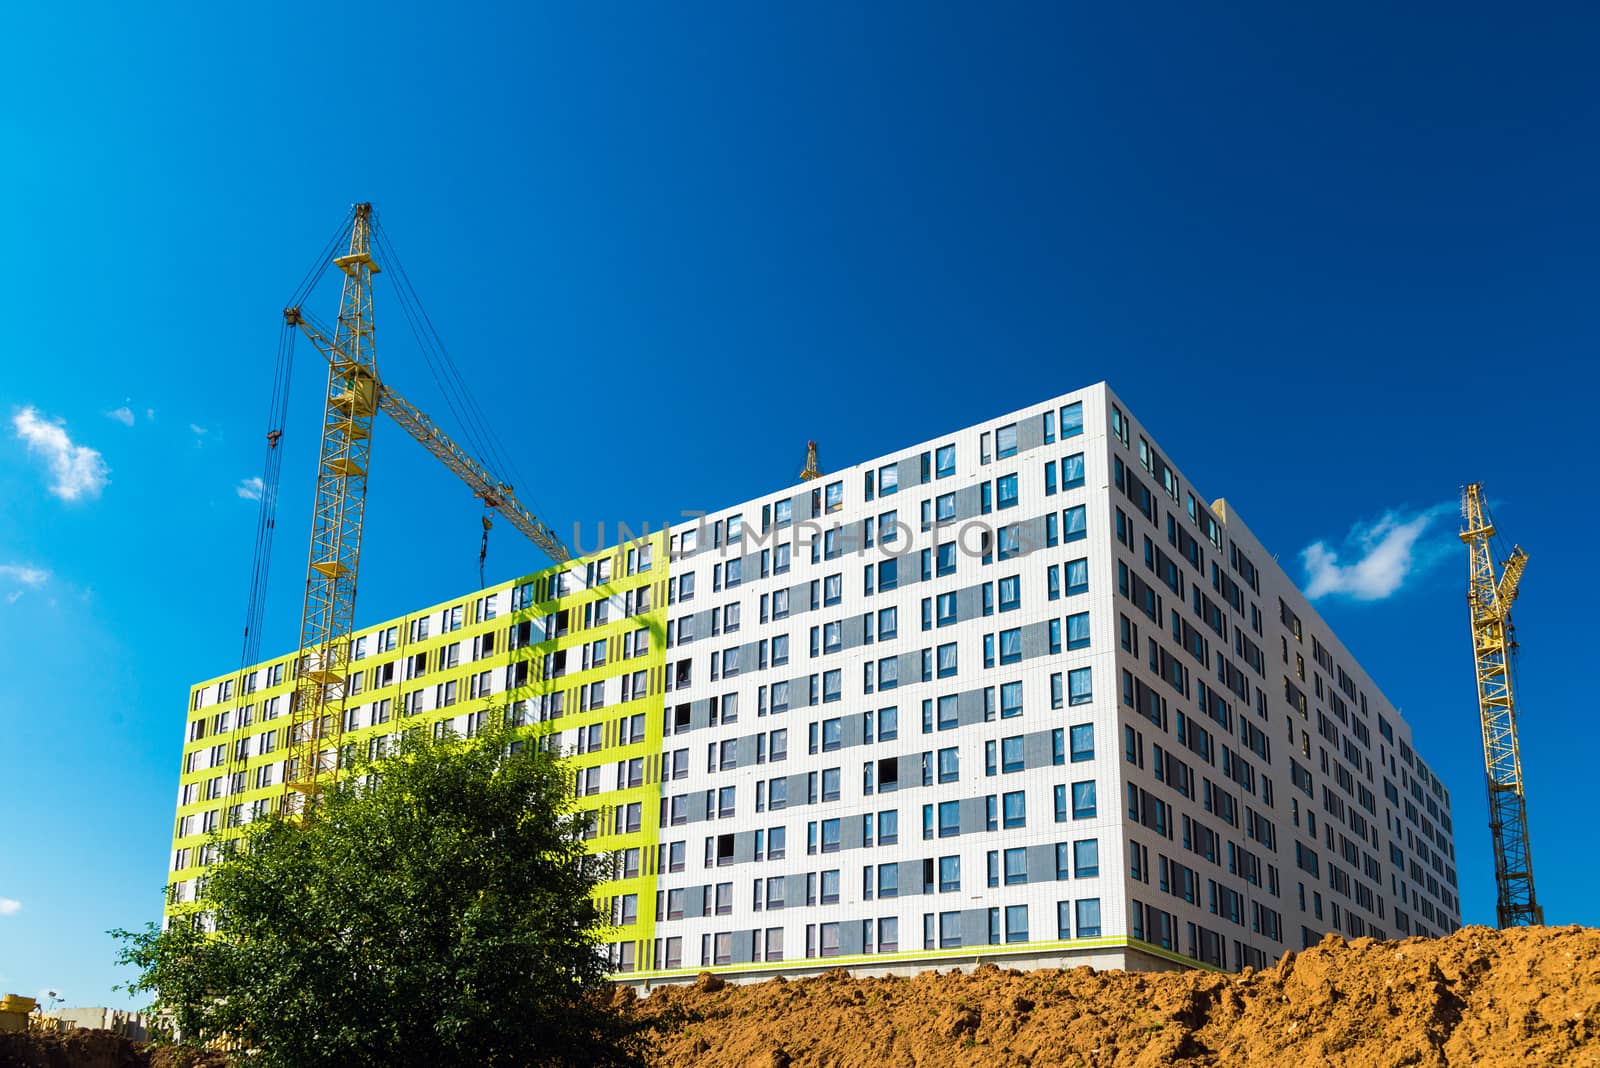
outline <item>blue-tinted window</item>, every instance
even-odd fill
[[[1020,681],[1002,683],[1000,688],[1001,704],[1001,718],[1010,718],[1021,715],[1023,711],[1022,690],[1022,685]]]
[[[1020,661],[1022,657],[1022,631],[1020,627],[999,632],[1000,648],[999,663],[1008,664]]]
[[[953,476],[956,471],[956,461],[955,446],[951,444],[937,448],[936,456],[936,478],[943,478]]]
[[[996,489],[997,507],[1000,511],[1018,505],[1018,477],[1015,473],[999,477],[996,481]]]
[[[878,564],[878,589],[883,593],[897,588],[898,568],[898,559],[885,559]]]
[[[937,625],[941,627],[957,623],[957,594],[952,592],[938,594],[937,599],[937,612],[936,619]]]
[[[949,747],[938,751],[938,782],[943,783],[959,781],[959,751],[957,747]]]
[[[957,643],[952,642],[939,646],[937,650],[937,675],[941,678],[952,677],[958,673],[958,654]]]
[[[998,559],[1004,560],[1016,557],[1021,552],[1021,524],[1013,524],[999,528],[998,533]]]
[[[935,501],[935,519],[941,523],[953,520],[956,515],[956,497],[955,492],[939,495]]]
[[[1084,457],[1082,453],[1065,456],[1061,461],[1061,489],[1066,490],[1083,486],[1085,481]]]
[[[938,715],[937,724],[939,730],[952,729],[959,725],[959,698],[955,695],[945,695],[938,699],[937,709]]]
[[[1010,576],[999,580],[998,584],[999,604],[1000,611],[1005,612],[1020,608],[1020,576]]]
[[[946,801],[938,804],[938,833],[940,837],[949,837],[959,835],[960,831],[960,801]]]
[[[1072,814],[1074,819],[1094,818],[1097,814],[1096,791],[1096,785],[1093,780],[1072,783]]]
[[[1074,842],[1074,875],[1079,878],[1095,876],[1099,873],[1098,856],[1098,839],[1087,839]]]
[[[1025,766],[1025,759],[1024,740],[1022,736],[1015,736],[1002,739],[1001,744],[1001,762],[1003,771],[1009,773],[1023,770]]]
[[[1089,613],[1085,612],[1066,616],[1067,630],[1067,649],[1078,649],[1088,647],[1090,643],[1090,626]]]
[[[1005,828],[1020,828],[1025,826],[1026,822],[1025,792],[1021,791],[1015,791],[1003,794],[1003,823]]]
[[[1081,938],[1101,936],[1101,926],[1100,903],[1098,898],[1077,900],[1076,907],[1077,937]]]
[[[1064,440],[1082,433],[1083,429],[1083,419],[1082,402],[1076,402],[1060,408],[1060,438]]]
[[[1018,448],[1018,440],[1017,425],[1013,423],[999,428],[996,433],[996,459],[1002,459],[1015,455]]]
[[[1092,698],[1092,689],[1091,668],[1074,669],[1068,672],[1068,692],[1070,705],[1088,704]]]
[[[960,855],[944,856],[939,859],[939,892],[958,892],[960,888]]]
[[[1086,506],[1080,505],[1064,510],[1063,515],[1063,542],[1070,542],[1087,538],[1086,519]]]
[[[1028,906],[1025,904],[1005,906],[1005,939],[1006,943],[1027,942],[1029,937],[1028,930]]]
[[[1089,575],[1088,562],[1086,558],[1075,559],[1066,563],[1066,594],[1070,596],[1087,592],[1089,587]]]
[[[957,564],[956,543],[950,542],[939,545],[937,550],[938,558],[938,574],[942,576],[955,573]]]
[[[1078,762],[1090,760],[1094,757],[1093,724],[1081,724],[1070,727],[1071,751],[1071,762]]]
[[[1028,880],[1026,857],[1026,848],[1020,847],[1004,850],[1004,879],[1006,885],[1025,884]]]

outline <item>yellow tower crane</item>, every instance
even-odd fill
[[[1463,529],[1459,537],[1470,548],[1468,600],[1471,616],[1477,685],[1497,883],[1497,920],[1499,928],[1543,924],[1543,913],[1536,901],[1513,689],[1513,663],[1516,649],[1510,611],[1529,557],[1518,545],[1513,547],[1497,579],[1492,550],[1495,528],[1489,516],[1481,483],[1466,485],[1462,495]]]
[[[360,204],[354,209],[347,252],[332,261],[345,274],[337,325],[328,332],[296,305],[284,309],[285,324],[302,332],[329,362],[308,567],[300,633],[297,680],[292,700],[283,806],[286,814],[304,814],[336,775],[344,715],[367,485],[371,461],[371,432],[377,411],[387,414],[466,483],[487,507],[497,511],[555,562],[570,560],[570,553],[557,536],[518,501],[512,489],[446,436],[430,418],[381,381],[377,369],[372,300],[373,276],[381,272],[372,255],[372,205]]]

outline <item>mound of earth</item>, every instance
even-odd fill
[[[656,1026],[654,1064],[660,1068],[808,1068],[812,1066],[1084,1066],[1352,1066],[1600,1066],[1600,930],[1578,927],[1497,930],[1470,926],[1446,938],[1382,942],[1327,937],[1317,947],[1284,956],[1273,969],[1239,974],[1098,972],[1089,968],[1021,972],[983,965],[972,974],[927,972],[910,978],[853,978],[841,970],[810,979],[735,984],[705,974],[696,984],[660,988],[633,1003],[621,990],[617,1000]]]

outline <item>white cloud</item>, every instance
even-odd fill
[[[151,408],[147,408],[145,412],[147,420],[153,421],[156,417],[155,409]]]
[[[1312,600],[1335,595],[1361,601],[1383,600],[1397,592],[1407,581],[1447,556],[1450,546],[1447,542],[1422,540],[1435,521],[1455,509],[1453,504],[1443,504],[1414,513],[1391,509],[1373,521],[1356,523],[1338,549],[1321,540],[1306,547],[1300,554],[1306,570],[1305,595]],[[1341,561],[1341,550],[1348,554],[1348,562]]]
[[[195,437],[195,447],[202,448],[205,442],[205,437],[208,433],[208,429],[199,425],[191,422],[188,427]]]
[[[262,479],[258,477],[251,477],[243,480],[236,486],[236,492],[239,497],[248,500],[260,501],[264,485]]]
[[[65,431],[65,420],[44,417],[31,405],[14,415],[13,423],[17,436],[26,443],[30,453],[36,453],[44,458],[52,476],[51,493],[66,501],[97,497],[108,481],[109,470],[98,450],[74,443]]]
[[[23,585],[35,587],[43,585],[50,577],[50,571],[26,565],[14,564],[0,565],[0,577],[10,579]]]
[[[134,425],[135,419],[134,413],[127,405],[121,407],[105,413],[107,417],[121,423],[126,426],[130,427]]]
[[[14,899],[4,897],[0,897],[0,916],[6,916],[15,914],[21,910],[22,906],[20,902]]]

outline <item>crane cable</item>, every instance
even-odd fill
[[[285,320],[281,326],[266,424],[266,450],[258,494],[258,512],[250,583],[243,633],[239,676],[258,660],[282,463],[283,451],[280,447],[285,427],[292,378],[294,350],[298,331]],[[285,307],[299,307],[315,287],[338,248],[348,238],[354,215],[353,207],[306,273]]]
[[[496,433],[449,352],[422,303],[378,215],[374,211],[372,235],[384,263],[391,268],[395,294],[434,380],[469,447],[495,478],[503,484],[522,487],[520,498],[531,509],[539,511],[528,492],[532,483],[526,480],[510,459],[511,452]]]

